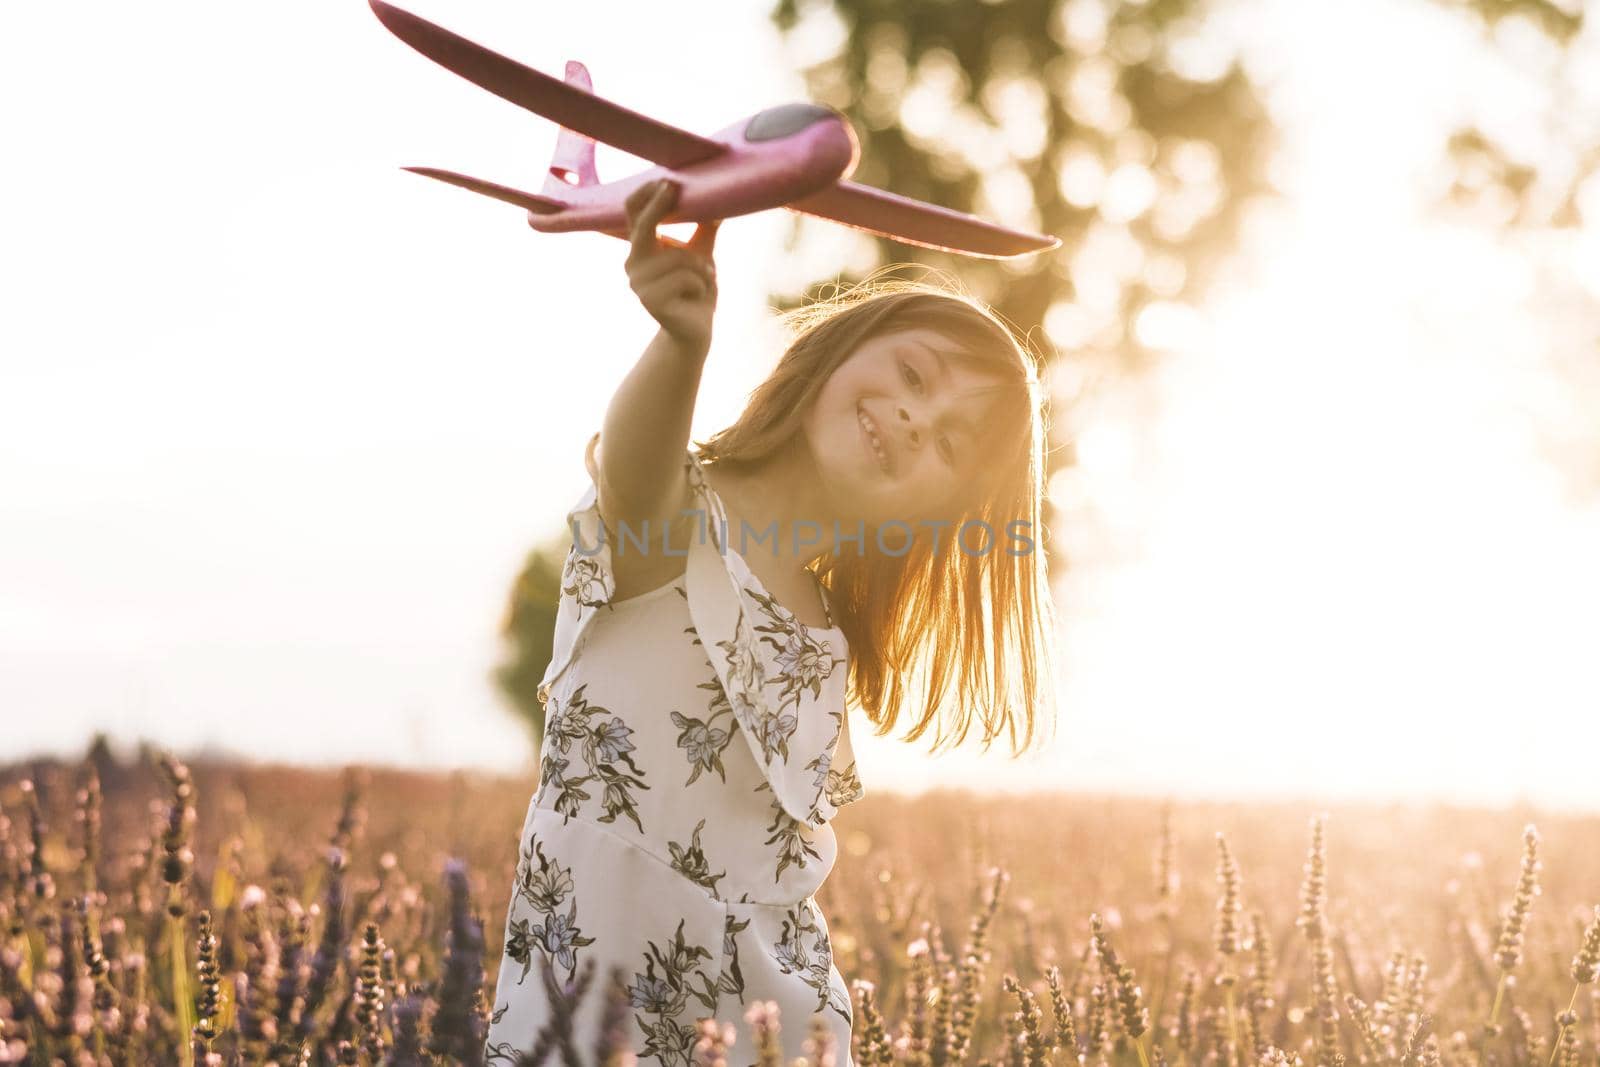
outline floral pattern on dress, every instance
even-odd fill
[[[717,1008],[716,985],[696,966],[700,961],[713,959],[710,949],[686,941],[683,932],[684,920],[680,918],[672,941],[667,943],[665,951],[652,939],[645,954],[646,970],[642,973],[636,973],[629,994],[631,1005],[643,1012],[635,1017],[648,1042],[641,1055],[657,1057],[666,1067],[688,1067],[697,1035],[689,1003],[690,997],[713,1014]],[[695,990],[691,977],[701,978],[706,991]],[[655,1015],[655,1019],[647,1020],[644,1015]]]
[[[609,602],[611,593],[606,581],[606,575],[595,555],[585,553],[599,546],[584,546],[581,550],[576,539],[566,558],[561,579],[561,590],[564,595],[569,596],[581,607],[599,607]]]
[[[837,808],[861,799],[864,795],[864,789],[856,771],[856,764],[853,760],[844,771],[826,770],[826,791],[829,803]]]
[[[753,629],[763,635],[759,641],[774,648],[778,675],[767,684],[779,686],[778,697],[781,704],[798,702],[801,690],[809,691],[814,700],[821,696],[822,683],[832,676],[835,667],[846,663],[843,659],[833,656],[827,646],[815,639],[806,626],[768,595],[756,589],[747,587],[746,592],[768,616],[770,621]]]
[[[787,910],[780,938],[773,948],[774,956],[784,974],[796,974],[818,994],[815,1012],[831,1008],[849,1024],[852,1018],[848,997],[831,981],[832,955],[829,937],[818,925],[813,901],[808,898]]]
[[[571,899],[565,914],[559,912],[560,905],[572,895],[574,887],[570,868],[544,856],[542,842],[530,838],[533,852],[524,848],[518,865],[513,910],[513,917],[519,904],[523,904],[545,918],[543,922],[535,923],[526,918],[514,917],[509,921],[505,954],[523,966],[517,981],[519,985],[525,980],[533,962],[533,949],[538,948],[551,960],[566,969],[569,982],[576,976],[577,950],[594,942],[594,938],[583,936],[577,924],[577,900]]]
[[[790,815],[814,823],[820,788],[807,788],[803,780],[787,769],[793,744],[805,723],[800,693],[807,691],[815,693],[822,680],[830,675],[836,659],[827,659],[827,673],[816,665],[824,662],[808,635],[796,634],[796,623],[787,622],[768,597],[765,604],[755,600],[755,608],[768,617],[760,627],[754,624],[746,604],[759,594],[745,586],[745,595],[734,603],[732,635],[715,642],[720,668],[718,672],[737,722],[742,728],[767,779]],[[810,669],[799,681],[780,673],[783,661],[758,647],[757,632],[764,634],[766,643],[780,649],[795,648],[792,658],[804,657]],[[808,745],[821,742],[815,722],[806,732]],[[772,659],[773,673],[769,674],[768,657]]]
[[[723,951],[726,962],[717,987],[720,992],[732,994],[743,1004],[745,987],[739,963],[737,934],[750,926],[750,919],[738,920],[730,913],[726,913]]]
[[[539,756],[540,776],[521,839],[485,1050],[487,1062],[509,1067],[533,1045],[562,992],[589,966],[597,966],[595,986],[577,1007],[575,1041],[592,1048],[600,1018],[599,985],[612,966],[621,967],[629,1003],[623,1021],[640,1067],[692,1067],[696,1022],[707,1015],[738,1024],[749,1001],[775,999],[789,1018],[826,1015],[848,1067],[849,1007],[813,898],[839,853],[830,821],[839,807],[861,797],[844,707],[849,652],[841,630],[808,627],[770,596],[739,555],[720,551],[715,534],[689,546],[682,578],[653,594],[616,602],[611,553],[595,485],[568,515],[576,539],[563,568],[551,661],[539,688],[547,719]],[[686,473],[708,517],[726,514],[692,451],[684,457]],[[801,1053],[804,1025],[783,1031],[785,1062]]]
[[[582,787],[592,782],[601,783],[603,813],[597,821],[608,824],[624,814],[643,832],[632,789],[650,789],[632,756],[635,746],[631,739],[632,730],[622,718],[601,707],[590,705],[585,698],[587,683],[578,687],[565,702],[560,704],[546,725],[547,751],[541,762],[541,794],[548,790],[556,792],[555,809],[570,819],[592,795]],[[574,777],[568,773],[573,761],[567,757],[576,744],[590,773]],[[634,773],[630,774],[619,769],[617,763],[624,763]]]
[[[856,763],[853,759],[843,770],[835,770],[832,765],[843,729],[843,711],[834,710],[829,713],[835,721],[834,739],[805,766],[815,772],[814,783],[822,792],[829,805],[836,809],[861,798],[864,792],[856,770]],[[811,821],[813,825],[822,825],[826,820],[820,807],[813,810]]]
[[[678,747],[684,749],[692,770],[684,785],[693,785],[703,772],[714,770],[722,781],[726,783],[726,771],[721,759],[723,751],[732,740],[734,725],[732,721],[733,711],[721,684],[713,680],[699,684],[698,688],[711,691],[706,719],[689,718],[674,710],[669,713],[672,722],[680,731],[677,742]],[[716,724],[725,717],[727,721],[726,727]]]
[[[774,882],[780,882],[785,869],[792,865],[805,868],[808,859],[820,859],[819,853],[815,850],[805,831],[805,824],[788,813],[781,804],[774,802],[772,809],[773,821],[766,827],[769,834],[765,844],[778,846]]]
[[[672,868],[697,885],[707,890],[716,899],[720,899],[715,882],[726,876],[726,872],[715,875],[710,874],[710,867],[701,845],[700,836],[706,822],[703,817],[696,825],[692,833],[691,843],[687,846],[675,841],[668,841]]]

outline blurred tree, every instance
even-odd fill
[[[1581,265],[1594,262],[1600,216],[1600,95],[1593,73],[1600,58],[1600,34],[1577,0],[1428,0],[1445,10],[1455,11],[1482,24],[1484,69],[1497,69],[1518,82],[1520,107],[1506,108],[1494,98],[1467,98],[1466,119],[1447,134],[1441,149],[1441,179],[1436,211],[1496,230],[1500,243],[1519,257],[1532,274],[1531,294],[1524,303],[1530,318],[1528,358],[1544,362],[1562,388],[1543,392],[1529,414],[1542,451],[1567,478],[1569,491],[1579,499],[1600,500],[1600,364],[1600,279]]]
[[[857,233],[860,250],[846,284],[868,275],[880,261],[915,262],[952,274],[1030,339],[1039,326],[1050,344],[1034,346],[1049,365],[1058,347],[1072,355],[1071,375],[1057,376],[1050,473],[1072,463],[1072,431],[1059,404],[1082,395],[1071,383],[1139,371],[1174,339],[1221,258],[1232,249],[1247,200],[1270,190],[1265,173],[1274,131],[1257,92],[1225,35],[1204,20],[1205,0],[1009,0],[1003,3],[900,3],[887,0],[780,0],[772,16],[790,46],[820,54],[800,57],[811,97],[848,115],[862,139],[861,161],[851,179],[1063,239],[1055,251],[1008,262],[962,257]],[[796,215],[789,242],[797,246],[819,222]],[[773,301],[788,307],[817,296],[816,289]]]
[[[1532,25],[1562,44],[1570,42],[1584,27],[1584,18],[1581,1],[1559,2],[1555,0],[1433,0],[1442,6],[1467,12],[1479,19],[1488,27],[1497,27],[1503,20],[1520,19]]]
[[[1429,0],[1442,9],[1460,12],[1482,24],[1487,52],[1499,53],[1525,78],[1540,85],[1547,107],[1534,111],[1522,107],[1493,115],[1472,115],[1449,134],[1442,150],[1447,177],[1442,206],[1471,213],[1481,220],[1510,229],[1576,227],[1582,222],[1579,197],[1600,166],[1600,101],[1582,89],[1600,49],[1577,2],[1560,3],[1549,0]]]
[[[509,594],[499,629],[507,653],[494,670],[493,679],[515,713],[530,729],[536,750],[541,745],[545,726],[544,709],[537,696],[537,690],[551,657],[562,570],[572,544],[569,535],[549,540],[529,552]]]

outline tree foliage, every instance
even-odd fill
[[[1255,87],[1220,38],[1203,28],[1204,3],[1193,0],[1150,0],[1109,10],[1097,3],[1053,0],[905,5],[877,0],[834,0],[829,6],[781,0],[773,16],[781,31],[794,38],[809,20],[833,18],[846,28],[839,52],[804,71],[811,95],[849,115],[862,141],[862,160],[852,179],[1062,238],[1060,250],[1014,262],[982,261],[875,238],[883,259],[919,261],[950,269],[1018,324],[1045,324],[1052,309],[1069,308],[1081,314],[1058,314],[1049,334],[1136,360],[1150,351],[1131,327],[1148,303],[1197,296],[1219,257],[1229,251],[1246,198],[1264,190],[1271,127]]]
[[[1600,129],[1593,107],[1583,108],[1576,83],[1586,77],[1585,68],[1593,63],[1595,48],[1580,6],[1544,0],[1430,0],[1444,10],[1458,12],[1481,23],[1490,52],[1513,47],[1522,59],[1524,77],[1541,83],[1547,106],[1534,112],[1523,109],[1493,117],[1471,114],[1449,134],[1442,150],[1448,177],[1442,205],[1473,214],[1478,220],[1510,230],[1567,229],[1582,225],[1581,197],[1600,167]],[[1531,50],[1544,52],[1544,62],[1530,63],[1525,60]]]
[[[1502,245],[1526,265],[1533,280],[1524,311],[1530,318],[1530,357],[1549,371],[1562,388],[1540,403],[1533,427],[1543,453],[1565,476],[1574,498],[1600,500],[1600,434],[1593,413],[1600,400],[1600,285],[1572,265],[1585,261],[1579,250],[1593,241],[1594,227],[1600,220],[1600,98],[1591,75],[1600,56],[1600,36],[1577,0],[1428,0],[1441,8],[1477,21],[1483,29],[1483,60],[1515,72],[1527,102],[1518,107],[1470,106],[1456,126],[1445,135],[1437,211],[1493,230]]]
[[[536,751],[541,744],[545,726],[544,709],[536,693],[551,658],[562,568],[571,545],[570,537],[562,535],[530,550],[509,593],[499,628],[504,647],[504,656],[493,672],[495,684],[515,713],[529,727]]]
[[[847,114],[861,138],[861,160],[851,179],[997,221],[1061,237],[1058,250],[1012,261],[980,260],[863,235],[876,245],[874,262],[840,280],[854,282],[885,262],[925,264],[955,277],[1033,341],[1042,327],[1045,344],[1032,344],[1046,365],[1064,357],[1079,364],[1077,378],[1136,372],[1159,356],[1182,305],[1195,303],[1234,244],[1248,200],[1271,190],[1265,172],[1274,132],[1258,91],[1227,42],[1204,19],[1208,5],[1200,0],[1160,0],[1115,4],[1092,0],[1007,0],[1003,3],[893,3],[883,0],[779,1],[772,18],[788,41],[816,40],[831,24],[839,47],[804,70],[810,96]],[[1051,473],[1072,463],[1071,430],[1058,410],[1052,412]],[[802,243],[813,221],[797,217],[790,245]],[[813,292],[774,300],[785,307],[817,295]]]

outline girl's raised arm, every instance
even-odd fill
[[[661,328],[612,397],[602,428],[597,483],[601,512],[610,524],[625,520],[634,532],[647,531],[649,543],[658,554],[663,529],[681,530],[695,525],[680,515],[693,504],[684,468],[694,406],[709,345],[717,290],[712,255],[718,222],[702,223],[686,245],[657,236],[656,226],[676,201],[677,185],[664,181],[639,187],[626,199],[632,247],[625,263],[631,287]],[[636,566],[640,574],[661,570],[660,555]],[[639,555],[625,550],[614,558],[620,586],[623,578],[622,558]],[[680,552],[686,543],[674,535],[670,543]]]

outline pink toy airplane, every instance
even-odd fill
[[[985,258],[1006,258],[1056,248],[1060,239],[998,226],[975,217],[845,180],[859,161],[859,142],[846,117],[834,109],[807,102],[772,107],[704,138],[594,96],[587,68],[569,60],[564,82],[524,66],[382,0],[369,0],[375,14],[393,33],[422,54],[489,91],[561,125],[548,177],[539,195],[454,172],[424,167],[402,168],[525,208],[530,227],[543,232],[594,230],[627,239],[625,199],[637,187],[665,176],[681,184],[677,204],[663,222],[704,222],[778,207],[822,217],[910,244]],[[596,139],[657,165],[630,177],[601,184],[594,169]]]

